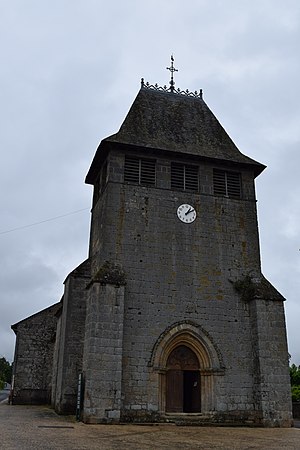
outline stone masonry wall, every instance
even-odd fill
[[[242,201],[213,196],[213,165],[199,161],[201,192],[197,193],[170,190],[170,160],[157,156],[157,188],[122,184],[122,167],[125,157],[114,152],[109,159],[109,175],[111,180],[93,210],[90,254],[93,260],[93,274],[106,261],[118,262],[125,270],[127,283],[125,291],[123,353],[123,412],[128,418],[158,410],[159,378],[148,365],[152,350],[158,338],[170,325],[186,319],[198,324],[208,333],[221,351],[225,366],[224,375],[217,378],[215,382],[214,410],[223,415],[237,416],[254,421],[258,417],[254,411],[254,358],[249,304],[241,300],[231,282],[249,273],[260,276],[260,263],[257,222],[253,177],[251,171],[242,171],[244,197]],[[188,203],[194,206],[197,212],[197,220],[192,224],[182,224],[176,216],[177,207],[183,203]]]
[[[121,402],[122,362],[124,306],[124,286],[118,286],[111,284],[105,284],[98,281],[92,283],[89,290],[89,298],[87,308],[84,360],[83,364],[85,383],[83,420],[88,423],[109,422],[120,420]]]
[[[255,366],[254,376],[255,382],[254,388],[255,394],[255,401],[258,406],[262,416],[262,420],[265,426],[290,425],[292,419],[291,408],[292,410],[291,396],[290,377],[289,373],[287,344],[283,303],[279,301],[268,301],[268,299],[260,298],[252,301],[250,307],[253,330],[253,346]]]
[[[52,379],[51,402],[51,406],[55,409],[56,396],[58,385],[57,387],[58,374],[59,352],[59,347],[61,339],[62,327],[62,309],[63,297],[60,303],[60,307],[57,312],[56,316],[57,316],[56,336],[53,354]]]
[[[13,404],[37,404],[50,403],[51,393],[52,364],[56,330],[56,319],[55,314],[59,307],[58,303],[20,322],[12,327],[16,334],[16,346],[14,364],[14,381],[12,401]]]
[[[87,292],[86,287],[90,280],[90,261],[88,259],[69,275],[65,283],[65,288],[62,313],[59,322],[59,326],[58,340],[56,344],[58,350],[55,358],[56,368],[54,371],[55,398],[52,398],[56,411],[60,413],[68,413],[75,414],[76,408],[77,386],[79,373],[82,372],[82,366],[84,339],[86,310]]]

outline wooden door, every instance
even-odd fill
[[[171,370],[173,369],[169,370],[168,369],[166,383],[167,384],[166,389],[166,412],[183,412],[183,372],[180,370]]]
[[[194,352],[186,346],[181,345],[175,348],[168,357],[167,363],[166,386],[166,412],[201,412],[201,394],[199,364],[198,360]]]

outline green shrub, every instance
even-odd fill
[[[0,380],[2,380],[4,382],[11,383],[12,373],[12,365],[4,358],[6,357],[1,357],[0,360]]]
[[[300,401],[300,386],[292,386],[292,401],[295,402]]]
[[[293,363],[290,367],[290,371],[291,385],[294,386],[300,386],[300,367],[298,367],[294,364]]]

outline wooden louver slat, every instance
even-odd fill
[[[135,183],[145,185],[155,185],[156,178],[155,167],[155,160],[149,159],[142,159],[135,157],[127,156],[125,157],[124,178],[124,182]]]
[[[190,165],[186,165],[178,163],[171,163],[171,188],[174,189],[198,191],[199,187],[198,182],[198,166]]]
[[[213,174],[213,180],[214,194],[231,198],[241,198],[241,178],[239,172],[229,172],[222,170],[214,169]]]

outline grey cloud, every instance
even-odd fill
[[[15,0],[1,5],[0,31],[1,53],[0,93],[1,147],[0,184],[1,231],[49,218],[91,206],[91,188],[84,185],[84,179],[98,142],[118,130],[139,88],[141,76],[152,82],[168,83],[169,74],[166,70],[171,52],[175,55],[176,86],[193,90],[203,88],[205,99],[241,151],[269,166],[257,179],[257,191],[263,268],[266,275],[287,298],[286,306],[290,351],[296,363],[300,364],[297,323],[299,283],[299,200],[300,196],[297,172],[300,163],[299,144],[300,95],[299,88],[299,0],[269,1],[254,0],[250,2],[194,0],[187,4],[179,0],[172,1],[172,16],[169,2],[151,1],[142,6],[139,1],[118,2],[79,1],[69,2],[55,0],[51,3]],[[89,210],[69,217],[12,233],[0,235],[0,248],[2,263],[1,281],[0,352],[12,358],[14,339],[9,329],[11,324],[59,300],[65,275],[86,258],[89,232]]]

